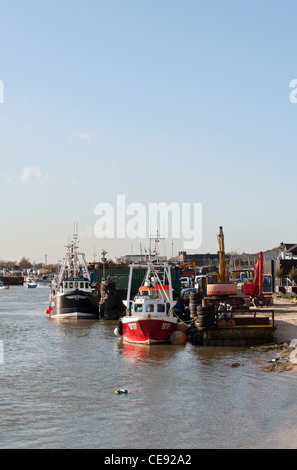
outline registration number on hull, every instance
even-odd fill
[[[168,330],[170,327],[171,326],[170,323],[163,323],[161,327],[162,330]],[[137,328],[137,323],[129,323],[128,325],[131,331],[132,330],[136,330]]]

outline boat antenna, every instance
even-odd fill
[[[75,240],[79,239],[78,238],[78,222],[74,222],[73,238]]]
[[[149,253],[151,256],[151,240],[154,240],[155,246],[154,253],[156,257],[157,261],[158,261],[159,252],[158,251],[158,244],[162,238],[162,240],[165,240],[165,236],[161,235],[159,235],[159,231],[157,229],[157,233],[156,236],[151,236],[150,239],[150,246]]]
[[[101,259],[103,266],[103,277],[105,280],[106,268],[106,262],[107,260],[106,255],[108,252],[103,249],[102,249],[101,253],[102,257]]]
[[[93,254],[94,262],[95,263],[97,255],[96,252],[95,247],[94,245],[94,250]]]

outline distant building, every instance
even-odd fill
[[[280,245],[279,249],[280,255],[280,259],[297,259],[297,244],[291,244],[282,242]]]
[[[196,266],[199,267],[211,265],[215,265],[219,263],[219,253],[213,254],[208,253],[204,254],[187,254],[186,252],[182,251],[178,253],[178,262],[182,264],[183,263],[195,263]],[[226,255],[227,259],[228,255]]]
[[[263,255],[263,260],[266,261],[276,260],[279,259],[280,254],[278,253],[280,252],[276,252],[272,251],[270,252],[264,252]]]
[[[292,288],[296,293],[297,287],[292,287],[292,283],[289,279],[289,274],[292,268],[297,268],[297,244],[290,243],[286,243],[282,242],[279,247],[278,250],[274,250],[270,252],[264,253],[264,261],[263,263],[264,273],[272,273],[274,292],[292,293]],[[281,270],[282,274],[282,278],[277,275]]]
[[[149,255],[147,254],[138,255],[134,255],[130,254],[132,255],[126,255],[122,256],[119,258],[117,258],[117,262],[120,263],[128,263],[126,264],[132,263],[136,264],[143,263],[147,263],[149,259]],[[162,263],[167,261],[167,257],[165,256],[158,256],[158,261]],[[155,258],[154,254],[152,254],[152,260],[156,259]]]

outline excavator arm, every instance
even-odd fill
[[[218,241],[219,245],[219,282],[226,282],[228,281],[227,277],[226,268],[225,254],[224,239],[224,235],[222,226],[220,226],[219,229]]]

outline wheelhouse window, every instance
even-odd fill
[[[68,282],[64,282],[64,288],[68,288]]]
[[[165,305],[163,304],[159,304],[157,307],[158,312],[165,312]]]
[[[69,288],[73,288],[73,282],[69,282]]]
[[[154,304],[147,304],[146,307],[146,312],[154,312]]]
[[[135,304],[135,308],[134,311],[137,312],[142,312],[143,310],[143,305],[141,304]]]

